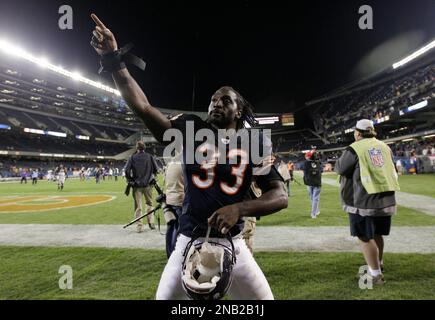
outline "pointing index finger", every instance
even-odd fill
[[[91,17],[96,24],[98,26],[99,26],[104,29],[107,29],[105,25],[103,23],[96,15],[92,13],[91,16]]]

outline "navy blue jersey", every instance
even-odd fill
[[[254,164],[248,150],[238,140],[236,145],[230,144],[229,140],[220,138],[215,128],[197,116],[193,115],[182,115],[170,121],[173,128],[180,130],[183,135],[183,166],[185,190],[185,195],[182,214],[179,219],[181,233],[187,236],[191,236],[194,229],[198,226],[205,230],[208,218],[218,209],[228,205],[243,201],[244,196],[249,190],[253,175]],[[213,153],[217,157],[219,143],[218,138],[222,140],[220,144],[225,150],[227,159],[232,158],[235,163],[219,163],[213,160],[200,163],[186,161],[190,155],[190,161],[195,159],[191,148],[186,144],[193,144],[193,150],[197,150],[213,159],[217,159],[208,153]],[[186,124],[188,120],[193,125],[195,134],[201,129],[211,129],[214,133],[214,145],[207,143],[205,138],[201,141],[192,141],[192,137],[186,137]],[[243,220],[239,219],[238,223],[229,231],[233,236],[241,232],[243,228]],[[212,230],[211,236],[222,236],[217,231]],[[276,180],[281,178],[275,175]]]

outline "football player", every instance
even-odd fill
[[[238,136],[230,136],[222,141],[226,146],[226,157],[237,159],[236,163],[219,163],[211,161],[189,163],[185,158],[191,156],[189,146],[193,145],[193,150],[206,154],[212,158],[220,141],[215,134],[212,145],[187,137],[188,127],[192,126],[195,133],[207,131],[217,133],[218,129],[243,129],[246,123],[253,125],[255,121],[251,106],[237,91],[230,87],[222,87],[213,94],[208,110],[208,118],[204,120],[195,115],[183,115],[170,119],[164,116],[158,109],[153,107],[137,83],[130,74],[123,60],[125,51],[118,48],[114,35],[93,13],[91,15],[96,25],[92,38],[91,44],[100,56],[103,70],[110,72],[121,95],[158,141],[162,142],[165,131],[172,128],[177,129],[183,134],[183,168],[185,180],[185,195],[182,212],[179,218],[179,234],[176,245],[163,271],[156,295],[156,299],[184,299],[188,298],[207,299],[221,298],[226,290],[232,299],[273,299],[272,291],[262,271],[254,259],[241,236],[244,217],[268,215],[287,207],[288,199],[282,178],[271,164],[267,168],[269,173],[256,176],[256,183],[262,190],[262,195],[257,199],[242,201],[254,177],[254,168],[261,163],[254,163],[248,153],[239,148]],[[202,238],[204,243],[212,243],[230,248],[232,253],[207,245],[207,257],[195,257],[196,247],[191,240]],[[264,146],[272,147],[265,137],[256,139]],[[202,267],[202,274],[198,277],[192,278],[193,268],[198,272],[198,267]],[[237,148],[231,149],[230,139],[236,139]],[[214,227],[210,232],[206,226]]]

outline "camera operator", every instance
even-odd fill
[[[142,215],[142,197],[145,197],[145,211],[148,212],[153,210],[152,197],[152,187],[150,183],[157,171],[157,165],[154,159],[150,154],[145,152],[145,146],[142,141],[138,141],[136,145],[136,151],[129,159],[125,168],[125,175],[128,183],[128,187],[133,187],[133,194],[135,214],[135,218],[136,218]],[[148,224],[151,230],[155,230],[155,226],[153,220],[153,214],[147,215]],[[144,231],[142,219],[137,222],[137,232],[142,232]],[[130,193],[127,188],[126,194]]]

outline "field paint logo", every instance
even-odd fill
[[[58,12],[60,14],[64,14],[59,18],[58,22],[58,25],[61,30],[72,30],[73,28],[73,10],[71,6],[67,5],[62,5],[61,7],[60,5]]]
[[[0,197],[0,213],[34,212],[41,211],[46,211],[80,207],[100,204],[114,200],[117,196],[113,196],[101,194],[97,194],[95,195],[64,195],[60,196],[40,195],[19,196],[11,197]]]
[[[362,30],[373,29],[373,10],[371,6],[367,5],[361,5],[358,11],[359,14],[363,14],[360,18],[358,24],[360,29]]]
[[[59,289],[64,290],[68,289],[69,290],[73,289],[73,271],[71,266],[67,265],[61,265],[58,271],[59,274],[63,274],[60,278],[58,282],[59,286]]]
[[[371,277],[369,277],[368,272],[368,266],[366,265],[359,267],[359,272],[358,272],[360,276],[358,284],[359,284],[359,288],[363,290],[368,289],[373,289],[373,282]]]

